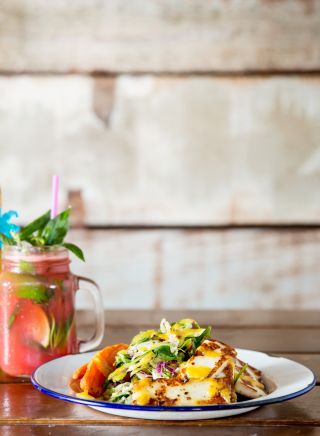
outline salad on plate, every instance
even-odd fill
[[[185,319],[170,323],[163,318],[158,329],[142,331],[133,338],[130,344],[115,344],[101,350],[86,364],[76,370],[71,377],[69,384],[74,393],[81,398],[96,400],[103,400],[114,403],[157,406],[188,406],[235,403],[244,399],[251,399],[264,396],[268,394],[261,371],[238,359],[236,349],[211,337],[211,327],[202,328],[195,320]]]

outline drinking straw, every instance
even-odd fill
[[[52,179],[52,192],[51,211],[51,219],[55,218],[58,213],[58,202],[59,182],[59,176],[55,175],[54,175]]]

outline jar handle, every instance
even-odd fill
[[[104,316],[103,301],[101,292],[99,287],[96,282],[92,280],[82,276],[77,276],[78,283],[80,284],[81,281],[89,283],[94,286],[85,287],[81,289],[90,293],[94,300],[95,322],[95,332],[92,338],[86,341],[81,341],[79,347],[79,352],[82,353],[93,349],[99,346],[103,338],[104,334]]]

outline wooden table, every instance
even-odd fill
[[[86,407],[56,400],[40,393],[31,386],[28,380],[19,380],[0,374],[0,399],[1,403],[0,434],[5,436],[62,434],[79,436],[91,434],[134,435],[181,435],[191,434],[204,436],[212,433],[222,435],[280,435],[305,434],[320,435],[320,389],[319,385],[306,395],[284,403],[266,406],[246,414],[224,419],[182,422],[138,420],[104,414]],[[129,340],[137,330],[156,326],[164,315],[170,320],[191,317],[197,319],[202,325],[211,324],[213,328],[213,336],[238,347],[249,348],[286,356],[310,367],[316,373],[318,381],[320,376],[320,317],[318,312],[304,312],[262,311],[253,312],[235,311],[231,312],[197,311],[170,312],[158,311],[111,311],[106,313],[106,328],[104,344]],[[88,333],[90,316],[86,313],[80,313],[79,320],[80,330]]]

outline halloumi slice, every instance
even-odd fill
[[[244,365],[248,365],[245,370],[235,384],[235,389],[236,393],[252,399],[267,395],[267,390],[262,380],[262,373],[257,369],[251,366],[236,358],[235,361],[235,367],[236,373],[240,372]]]
[[[194,356],[180,366],[180,377],[184,379],[200,378],[204,378],[208,377],[213,378],[221,378],[228,377],[232,382],[234,375],[234,370],[235,364],[234,359],[236,356],[236,350],[233,348],[223,343],[213,339],[206,339],[197,349]]]
[[[133,404],[142,405],[189,406],[190,405],[227,404],[231,402],[232,390],[232,386],[223,378],[217,379],[209,378],[202,380],[193,380],[183,383],[176,378],[170,379],[160,379],[153,381],[149,378],[145,378],[134,383],[132,399]]]
[[[220,342],[210,339],[206,339],[196,351],[195,355],[185,362],[180,365],[178,374],[174,377],[170,379],[163,378],[152,381],[152,379],[148,378],[134,382],[132,399],[134,404],[143,405],[195,405],[218,404],[230,403],[236,401],[233,381],[234,375],[234,359],[236,352],[234,349]]]

